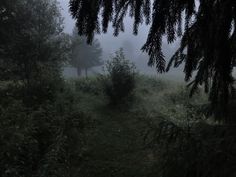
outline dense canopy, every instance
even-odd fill
[[[150,56],[149,65],[155,65],[158,71],[161,73],[169,70],[171,66],[178,67],[181,63],[185,63],[184,71],[186,81],[191,81],[192,93],[201,85],[204,85],[206,93],[210,92],[210,100],[215,109],[225,108],[229,100],[233,93],[233,86],[234,80],[232,74],[235,59],[236,35],[235,29],[236,11],[236,0],[200,0],[198,1],[192,0],[111,0],[70,0],[70,10],[73,18],[77,20],[78,34],[88,36],[88,42],[91,42],[96,33],[106,32],[110,22],[114,29],[114,36],[118,35],[120,31],[124,31],[124,19],[127,13],[134,18],[133,34],[138,34],[138,26],[143,23],[150,24],[150,31],[142,50],[147,52]],[[166,67],[166,60],[162,51],[162,40],[165,36],[170,44],[181,36],[181,44],[179,48],[171,59]],[[193,71],[197,71],[195,75]],[[195,78],[191,79],[193,75]]]

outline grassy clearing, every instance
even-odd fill
[[[194,114],[195,112],[191,110],[196,106],[201,105],[206,101],[206,97],[200,93],[196,96],[192,98],[188,98],[188,92],[183,85],[180,84],[157,79],[153,77],[142,76],[138,75],[137,78],[137,86],[135,90],[135,97],[132,103],[121,105],[117,107],[112,107],[108,105],[107,99],[102,92],[100,83],[96,77],[87,79],[71,80],[68,82],[75,94],[78,109],[87,114],[93,121],[93,128],[86,132],[87,136],[86,157],[80,172],[87,173],[88,176],[110,176],[146,176],[149,168],[152,166],[152,154],[144,145],[144,135],[150,123],[156,123],[164,118],[169,119],[183,120],[190,114]]]

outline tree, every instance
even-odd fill
[[[83,119],[83,115],[72,105],[74,96],[72,90],[65,88],[61,78],[61,67],[68,57],[69,41],[69,36],[63,33],[63,25],[57,0],[4,0],[0,2],[0,75],[0,93],[1,97],[0,104],[0,160],[0,174],[5,177],[10,176],[14,177],[19,176],[54,176],[63,177],[76,175],[78,164],[80,163],[83,150],[82,149],[84,141],[81,137],[84,124]]]
[[[76,28],[75,30],[74,28],[72,39],[72,59],[71,64],[75,67],[77,68],[77,73],[79,77],[81,74],[81,70],[83,69],[85,70],[86,78],[88,69],[97,66],[101,66],[103,63],[101,56],[102,58],[102,49],[98,40],[97,39],[90,45],[89,46],[86,42],[86,38],[84,37],[78,37]]]
[[[151,0],[122,0],[118,1],[114,0],[108,1],[88,0],[70,0],[70,10],[73,17],[77,22],[78,34],[87,36],[89,42],[91,42],[95,33],[107,32],[108,24],[112,22],[114,30],[114,35],[118,35],[120,31],[124,31],[124,26],[123,22],[128,10],[131,17],[134,17],[134,34],[137,34],[139,25],[145,20],[146,24],[151,24],[149,34],[147,40],[142,49],[148,53],[150,57],[149,65],[156,65],[157,70],[161,73],[169,70],[171,66],[178,67],[181,63],[185,63],[185,80],[190,81],[193,76],[193,72],[197,71],[195,77],[190,83],[192,90],[192,95],[199,85],[204,85],[206,92],[210,94],[209,98],[215,111],[220,109],[226,110],[227,105],[234,91],[234,80],[232,73],[235,61],[236,37],[236,1],[232,0],[202,0],[198,1],[192,0],[155,0],[152,6],[153,10],[151,12]],[[162,39],[165,35],[169,43],[173,43],[178,37],[181,37],[181,44],[179,48],[171,59],[167,67],[165,58],[162,52]],[[102,28],[100,28],[99,13],[102,9]],[[182,28],[184,25],[184,31]]]
[[[8,3],[4,6],[9,15],[5,17],[5,21],[0,36],[2,36],[5,42],[1,47],[1,54],[0,58],[1,68],[0,72],[1,80],[18,82],[23,86],[25,103],[32,106],[32,101],[39,103],[45,99],[51,99],[55,93],[55,90],[59,85],[54,83],[60,80],[60,71],[63,63],[67,57],[68,43],[69,39],[67,35],[63,33],[63,23],[59,8],[58,7],[57,1],[51,0],[18,0],[11,4]]]
[[[115,54],[111,59],[106,62],[105,69],[105,74],[101,76],[100,80],[101,79],[103,87],[103,91],[109,99],[110,104],[115,105],[124,104],[133,101],[134,91],[136,83],[135,74],[136,76],[136,70],[135,65],[125,58],[125,56],[122,47],[121,49],[115,52]]]

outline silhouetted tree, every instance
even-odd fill
[[[133,30],[134,34],[138,34],[138,26],[144,22],[147,24],[151,24],[149,34],[146,42],[142,50],[148,52],[150,58],[149,65],[156,65],[157,70],[161,73],[169,70],[171,66],[177,67],[184,62],[185,66],[184,70],[185,74],[185,80],[190,81],[194,71],[197,71],[194,79],[190,84],[192,87],[192,94],[197,89],[199,85],[204,85],[206,93],[210,92],[210,100],[215,109],[225,109],[230,98],[234,91],[233,85],[234,81],[232,74],[235,59],[236,39],[236,0],[202,0],[198,1],[192,0],[157,0],[151,5],[152,0],[112,0],[108,1],[102,0],[70,0],[70,10],[73,18],[77,20],[76,24],[80,35],[86,35],[88,38],[88,42],[91,42],[95,33],[107,32],[108,24],[111,23],[114,29],[114,36],[118,35],[120,31],[124,31],[124,19],[129,10],[130,17],[134,17],[134,25]],[[178,37],[182,37],[181,44],[179,48],[171,59],[169,64],[166,69],[166,62],[162,50],[162,39],[165,35],[169,43],[173,43]],[[102,26],[98,17],[101,9],[102,15]]]
[[[81,74],[81,70],[85,69],[85,74],[87,78],[88,70],[88,69],[97,66],[101,66],[103,63],[101,56],[102,58],[102,49],[98,40],[97,39],[90,45],[86,43],[86,38],[84,37],[79,37],[76,29],[74,29],[72,39],[72,58],[71,63],[73,66],[77,68],[77,73],[79,77]]]

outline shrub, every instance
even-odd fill
[[[110,103],[114,105],[126,102],[129,100],[132,100],[134,88],[135,88],[135,75],[136,73],[134,64],[127,60],[125,58],[123,51],[123,49],[120,49],[120,50],[116,52],[114,57],[110,60],[106,62],[105,69],[104,68],[105,75],[102,75],[101,79],[103,83],[103,90],[106,95],[109,99]]]

